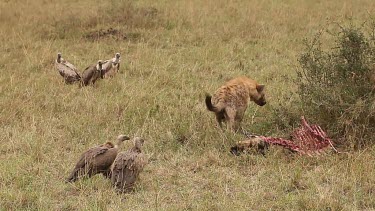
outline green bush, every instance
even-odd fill
[[[296,84],[298,88],[298,94],[302,103],[302,108],[306,116],[327,128],[339,143],[355,148],[374,143],[375,127],[375,85],[373,78],[375,75],[375,25],[368,27],[362,26],[357,28],[352,25],[345,27],[340,26],[337,33],[322,32],[315,36],[311,42],[306,41],[306,51],[299,57],[300,68],[297,69],[297,77]],[[324,50],[322,37],[335,40],[334,46]]]

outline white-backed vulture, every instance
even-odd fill
[[[118,191],[122,193],[132,191],[135,183],[140,173],[143,169],[146,164],[147,164],[147,160],[146,156],[142,152],[142,148],[144,141],[141,137],[134,137],[134,146],[129,150],[125,152],[120,152],[113,163],[111,169],[112,174],[111,177],[111,182],[114,187]]]
[[[71,83],[77,82],[81,80],[81,77],[78,72],[76,67],[64,59],[62,58],[62,54],[60,53],[57,54],[57,58],[55,61],[55,66],[59,73],[64,79],[66,84],[73,84]]]
[[[76,164],[74,169],[71,173],[69,177],[67,178],[67,182],[73,182],[83,176],[87,176],[90,177],[96,174],[101,173],[106,177],[110,177],[110,168],[118,153],[118,149],[125,140],[129,140],[129,137],[124,135],[119,135],[117,138],[117,142],[115,146],[112,142],[107,142],[101,145],[91,148],[82,154],[79,160]]]
[[[108,78],[112,77],[117,73],[118,73],[120,66],[120,53],[116,53],[114,58],[107,60],[103,62],[103,66],[104,78]]]
[[[100,59],[97,64],[89,66],[90,67],[85,68],[84,72],[82,74],[82,81],[81,86],[93,85],[99,78],[103,78],[103,75],[102,62]]]

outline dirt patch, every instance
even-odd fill
[[[138,13],[139,12],[141,16],[145,17],[156,18],[156,16],[157,16],[159,12],[156,8],[152,7],[145,7],[147,8],[142,8],[138,9]]]
[[[132,40],[136,41],[141,37],[141,33],[134,32],[130,32],[126,33],[121,31],[122,30],[111,28],[107,28],[109,29],[101,29],[94,31],[86,33],[83,37],[88,40],[92,41],[103,40],[101,39],[106,39],[125,40]]]

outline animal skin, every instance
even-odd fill
[[[107,142],[101,145],[91,148],[82,154],[80,158],[76,164],[74,169],[71,173],[69,177],[67,178],[67,182],[74,182],[81,177],[86,176],[90,177],[97,174],[102,173],[105,177],[110,177],[110,168],[118,153],[118,149],[124,140],[129,140],[129,136],[121,135],[117,139],[117,143],[115,146],[112,142]]]
[[[116,158],[111,168],[111,182],[112,184],[118,192],[123,193],[128,192],[133,190],[136,181],[142,171],[144,167],[147,163],[147,157],[143,154],[141,149],[143,145],[144,140],[138,137],[134,138],[135,146],[128,151],[119,153]]]
[[[207,94],[206,97],[205,102],[208,110],[214,112],[216,116],[216,119],[220,127],[222,127],[222,122],[225,121],[228,129],[233,131],[237,131],[243,118],[245,112],[251,100],[260,106],[264,106],[266,103],[264,89],[265,86],[257,83],[257,82],[245,76],[241,76],[233,79],[229,81],[218,89],[213,96]]]
[[[263,155],[265,155],[265,151],[268,149],[269,145],[269,144],[260,138],[253,136],[255,137],[250,137],[247,139],[243,141],[239,141],[233,148],[232,146],[230,152],[233,154],[238,156],[243,152],[249,151],[250,149],[255,148],[255,150]]]

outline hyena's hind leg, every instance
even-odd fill
[[[243,119],[244,114],[246,109],[238,109],[236,112],[234,126],[234,130],[237,132],[240,128],[241,130],[241,123]]]
[[[226,107],[225,110],[225,120],[227,125],[227,129],[233,132],[235,132],[235,121],[236,113],[236,109],[235,109],[231,107]]]
[[[223,123],[222,125],[222,123],[225,119],[224,111],[220,111],[222,112],[215,113],[217,122],[220,128],[222,128]]]

